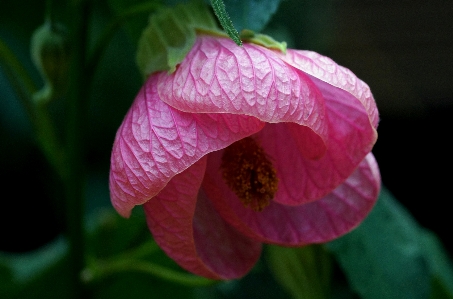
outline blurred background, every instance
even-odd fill
[[[453,198],[450,188],[453,180],[453,157],[450,144],[453,127],[453,6],[451,1],[395,0],[334,0],[330,1],[282,1],[277,14],[273,19],[274,28],[284,24],[293,38],[294,48],[314,50],[330,57],[340,64],[348,68],[369,85],[378,105],[381,120],[378,129],[378,140],[373,150],[380,167],[383,183],[401,203],[405,205],[420,224],[436,232],[450,252],[453,253],[449,203]]]
[[[279,9],[265,30],[279,40],[287,40],[289,47],[313,50],[331,57],[338,63],[350,69],[370,86],[380,111],[379,138],[373,150],[380,167],[383,183],[403,205],[407,207],[419,223],[437,234],[448,250],[453,253],[449,204],[453,197],[450,189],[453,185],[453,157],[451,150],[453,99],[453,6],[450,0],[309,0],[282,0]],[[0,211],[0,251],[25,252],[35,249],[55,239],[64,229],[61,206],[58,200],[61,188],[34,139],[30,124],[0,65],[0,188],[3,192]],[[109,205],[108,178],[110,152],[116,130],[142,83],[135,61],[137,36],[123,28],[114,36],[96,72],[90,99],[90,112],[86,122],[88,129],[85,137],[88,178],[86,190],[88,200],[87,209],[91,211]],[[0,37],[15,51],[37,82],[42,82],[30,59],[29,49],[31,32],[43,23],[44,1],[25,0],[20,2],[9,0],[0,0]],[[95,9],[91,21],[94,37],[107,23],[113,12],[104,1],[95,1]],[[56,102],[52,108],[57,119],[64,119],[64,112]],[[143,16],[141,20],[145,27],[147,17]]]

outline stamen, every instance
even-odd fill
[[[274,197],[277,190],[278,182],[276,171],[268,157],[261,146],[251,137],[247,137],[236,142],[225,149],[222,157],[221,168],[223,171],[223,178],[228,186],[238,197],[246,207],[250,207],[255,211],[261,211],[267,206]]]

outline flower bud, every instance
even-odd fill
[[[46,22],[35,30],[31,39],[31,56],[34,63],[40,72],[46,85],[41,90],[34,95],[34,99],[37,101],[47,102],[54,98],[62,95],[67,85],[69,62],[69,45],[65,28],[59,24],[51,24],[50,22]]]

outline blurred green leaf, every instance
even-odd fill
[[[112,208],[99,209],[98,213],[93,213],[90,217],[88,228],[87,246],[90,254],[96,258],[105,258],[122,253],[127,250],[137,246],[152,238],[146,224],[144,214],[141,209],[134,210],[130,218],[126,219],[122,217]]]
[[[421,235],[423,248],[424,250],[426,259],[429,265],[431,276],[431,299],[453,299],[453,265],[450,257],[435,234],[427,230],[423,230]]]
[[[429,298],[432,299],[453,299],[453,293],[446,287],[445,282],[445,281],[436,276],[432,279],[431,284],[431,293]]]
[[[242,278],[234,280],[222,281],[212,286],[195,289],[198,298],[203,299],[248,299],[252,298],[267,299],[287,299],[291,297],[275,279],[275,277],[271,272],[268,264],[265,258],[266,254],[263,254],[260,259],[251,271]]]
[[[70,283],[68,262],[66,258],[67,250],[67,242],[62,238],[58,238],[57,240],[35,251],[28,253],[15,254],[11,253],[0,253],[0,298],[4,299],[15,298],[13,299],[44,298],[73,298],[68,287]]]
[[[111,208],[105,208],[91,215],[89,225],[89,235],[87,244],[89,257],[87,266],[82,273],[82,279],[94,289],[107,287],[108,281],[115,280],[115,285],[121,282],[126,273],[147,277],[151,280],[160,280],[177,288],[182,285],[184,288],[196,286],[210,285],[216,282],[191,274],[184,270],[164,253],[153,240],[146,223],[145,217],[142,209],[134,210],[130,218],[126,219],[121,217]]]
[[[350,233],[326,245],[333,252],[347,277],[352,288],[364,299],[383,299],[392,298],[405,299],[428,298],[430,289],[430,277],[429,266],[426,259],[421,232],[419,226],[409,213],[394,199],[388,190],[383,189],[376,205],[371,213],[360,226]]]
[[[103,280],[102,283],[96,285],[95,289],[93,291],[94,294],[93,299],[119,299],[142,298],[175,298],[188,299],[195,298],[193,290],[191,287],[187,287],[177,284],[173,284],[160,279],[155,278],[146,274],[134,272],[122,272]]]
[[[137,44],[143,30],[146,26],[149,18],[149,13],[144,13],[133,16],[135,18],[129,18],[124,25],[125,30],[129,35],[133,43]],[[163,1],[157,0],[152,1],[146,0],[107,0],[109,6],[116,16],[120,16],[126,11],[134,7],[146,6],[153,3],[159,4]]]
[[[267,248],[267,257],[269,261],[270,268],[276,279],[295,299],[327,299],[330,295],[331,260],[329,255],[321,245],[313,245],[296,248],[289,248],[269,245]]]
[[[13,271],[11,267],[6,263],[0,259],[0,295],[10,293],[11,291],[12,286],[13,282]]]
[[[272,16],[277,10],[281,0],[224,0],[225,6],[235,27],[239,32],[244,29],[248,29],[257,32],[261,32],[270,20]]]

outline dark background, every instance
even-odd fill
[[[453,113],[453,6],[450,1],[356,0],[309,1],[283,0],[267,31],[286,38],[290,47],[314,50],[331,58],[350,69],[370,86],[380,111],[379,138],[373,150],[380,167],[383,183],[423,226],[437,233],[448,250],[452,252],[450,223],[453,179],[453,160],[450,147]],[[50,241],[63,230],[59,198],[60,186],[36,144],[28,120],[0,68],[0,187],[2,191],[0,213],[0,250],[18,252],[32,250]],[[98,183],[88,189],[99,195],[99,201],[108,203],[108,188],[107,183],[110,151],[115,132],[141,83],[134,59],[135,45],[124,31],[120,31],[111,43],[96,75],[91,101],[90,116],[87,120],[88,131],[86,137],[89,180]],[[33,30],[41,24],[45,1],[24,1],[20,6],[10,0],[0,2],[0,37],[9,43],[29,68],[33,69],[28,52],[29,40]],[[104,19],[108,16],[107,9],[100,3],[96,13],[97,28],[102,28]],[[39,82],[38,74],[33,70],[34,79]]]
[[[451,214],[453,175],[453,160],[451,143],[453,124],[453,6],[451,1],[355,0],[338,0],[334,1],[282,1],[279,12],[273,20],[275,24],[287,24],[290,31],[298,34],[293,40],[295,47],[315,50],[330,57],[340,64],[350,69],[360,78],[368,83],[375,98],[380,112],[379,136],[373,151],[380,167],[383,183],[410,211],[420,224],[436,232],[450,252],[453,253]]]

